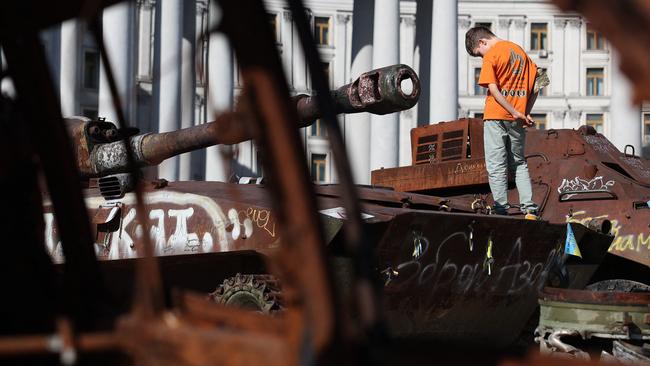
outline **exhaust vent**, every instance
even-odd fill
[[[110,200],[117,199],[124,197],[126,193],[132,190],[133,185],[129,174],[117,174],[104,177],[98,179],[98,186],[101,194],[106,200]]]

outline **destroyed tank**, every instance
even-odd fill
[[[650,229],[647,222],[650,217],[650,162],[636,155],[633,147],[628,145],[622,153],[604,136],[588,125],[575,129],[528,130],[525,152],[533,188],[533,200],[538,203],[540,216],[552,223],[576,222],[585,224],[614,235],[607,258],[597,276],[604,278],[608,273],[626,276],[650,284]],[[493,203],[485,167],[483,143],[483,121],[479,119],[462,119],[415,128],[411,132],[412,166],[372,171],[372,184],[389,187],[397,191],[425,193],[442,197],[448,206],[485,213]],[[508,194],[509,202],[517,202],[518,197],[511,176]],[[513,205],[509,215],[521,215],[517,205]],[[602,225],[604,218],[612,225]]]
[[[539,324],[534,335],[542,353],[590,360],[588,349],[601,351],[604,357],[648,362],[646,341],[650,340],[650,328],[648,324],[650,295],[650,231],[648,223],[650,212],[650,162],[636,155],[633,147],[628,145],[622,153],[604,136],[588,125],[575,129],[530,130],[527,134],[526,155],[533,188],[533,200],[539,204],[539,214],[543,220],[558,224],[581,223],[603,233],[611,232],[613,239],[603,262],[585,289],[544,288],[538,300],[541,306]],[[478,213],[489,213],[493,201],[489,188],[483,148],[483,121],[479,119],[463,119],[415,128],[411,132],[413,166],[377,170],[372,172],[372,183],[399,191],[438,195],[441,203],[451,210],[472,210]],[[509,202],[517,202],[518,197],[511,175],[508,194]],[[509,211],[509,216],[522,216],[516,206]]]
[[[582,252],[582,259],[578,266],[564,253],[567,225],[482,214],[446,201],[443,197],[361,186],[357,188],[360,197],[365,231],[373,244],[375,256],[375,275],[383,285],[385,315],[390,332],[396,336],[433,338],[448,341],[467,341],[484,346],[506,347],[515,340],[537,307],[537,293],[549,280],[563,287],[583,288],[602,260],[611,241],[610,237],[576,224],[569,225]],[[245,112],[235,110],[204,125],[167,133],[135,135],[133,130],[118,130],[108,121],[69,120],[80,173],[87,181],[86,200],[95,233],[95,250],[113,292],[127,304],[132,293],[134,262],[144,254],[139,237],[149,235],[159,260],[165,288],[182,287],[209,294],[214,301],[268,312],[279,311],[283,308],[281,284],[267,273],[264,259],[278,249],[280,241],[270,199],[263,185],[210,182],[179,182],[151,181],[145,193],[149,233],[136,218],[135,199],[127,169],[126,148],[119,138],[126,136],[139,166],[155,165],[171,156],[220,143],[230,144],[254,138],[255,132],[247,128]],[[331,92],[339,113],[370,112],[378,115],[411,108],[419,98],[419,81],[412,69],[402,64],[365,73],[352,83]],[[346,214],[336,185],[314,187],[337,282],[344,283],[352,269],[342,247]],[[46,247],[55,261],[63,262],[52,212],[46,205],[45,222]],[[320,116],[310,96],[296,96],[294,100],[302,127]],[[400,85],[407,78],[413,83],[412,91],[405,94]],[[604,227],[608,220],[598,220]]]

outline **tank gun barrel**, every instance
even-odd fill
[[[215,121],[171,132],[142,134],[126,138],[134,154],[136,164],[143,166],[155,165],[173,156],[218,144],[234,144],[252,139],[254,134],[254,129],[250,124],[245,111],[236,110],[219,115]],[[375,114],[387,114],[411,108],[417,103],[420,93],[420,82],[418,76],[409,66],[399,64],[373,70],[363,74],[353,82],[331,91],[336,113],[352,113],[367,112]],[[110,122],[93,122],[74,120],[72,131],[74,137],[78,142],[77,153],[78,165],[83,176],[94,177],[109,174],[125,172],[127,165],[127,156],[124,142],[110,138],[120,135]],[[305,95],[299,95],[293,98],[298,114],[298,127],[307,127],[321,116],[315,98]]]
[[[330,92],[335,105],[335,110],[337,114],[343,113],[347,114],[365,112],[382,115],[409,109],[417,103],[420,93],[420,81],[414,70],[407,65],[397,64],[365,72],[354,81]],[[305,95],[299,95],[294,98],[299,119],[300,127],[305,127],[311,124],[317,119],[321,117],[315,98]]]

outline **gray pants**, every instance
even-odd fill
[[[484,120],[484,143],[486,166],[488,174],[489,184],[495,203],[495,213],[504,213],[509,207],[507,195],[507,175],[509,169],[514,175],[520,201],[520,209],[525,212],[536,212],[537,206],[532,200],[532,188],[527,164],[524,154],[526,132],[521,123],[502,120]]]

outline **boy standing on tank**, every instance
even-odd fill
[[[507,195],[507,174],[509,169],[514,174],[520,201],[520,208],[527,218],[536,218],[537,206],[532,200],[532,188],[527,165],[524,154],[526,128],[535,125],[530,113],[540,88],[548,84],[548,79],[545,74],[538,74],[538,68],[521,47],[514,43],[500,39],[485,27],[474,27],[466,32],[466,50],[472,56],[484,58],[478,84],[488,89],[483,116],[484,122],[484,142],[486,166],[490,188],[494,199],[494,209],[496,214],[506,214],[509,207]]]

